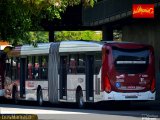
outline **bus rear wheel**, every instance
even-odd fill
[[[39,106],[42,106],[43,104],[43,99],[42,90],[40,88],[37,93],[37,102]]]
[[[83,97],[83,94],[81,90],[80,90],[76,92],[76,101],[78,108],[84,108],[85,105]]]

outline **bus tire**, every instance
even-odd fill
[[[14,104],[18,104],[18,93],[16,87],[13,87],[12,98]]]
[[[43,104],[43,97],[42,90],[40,88],[37,92],[37,102],[39,106],[42,106]]]
[[[84,108],[85,104],[84,102],[82,90],[78,90],[76,93],[76,101],[78,108]]]

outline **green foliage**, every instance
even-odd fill
[[[28,40],[24,40],[20,38],[16,41],[19,41],[15,44],[15,43],[14,39],[12,42],[11,40],[11,44],[16,45],[18,45],[29,44],[27,43],[35,45],[38,43],[44,43],[49,42],[48,37],[49,39],[48,34],[48,32],[40,31],[35,31],[37,32],[33,31],[35,32],[31,31],[33,32],[26,32],[25,35],[27,39]]]
[[[98,41],[102,40],[102,33],[99,31],[60,31],[62,32],[58,31],[60,32],[55,32],[55,39],[56,41],[69,40],[93,40]]]
[[[102,40],[102,32],[100,31],[60,31],[62,32],[58,31],[56,31],[54,37],[55,35],[55,40],[57,41],[72,40],[91,40],[98,41]],[[21,45],[29,43],[33,43],[31,44],[36,45],[36,43],[44,43],[49,42],[48,35],[49,35],[48,32],[44,32],[44,31],[42,32],[38,31],[36,32],[28,32],[26,33],[27,39],[29,41],[23,41],[22,39],[18,39],[18,43],[16,44]]]
[[[30,36],[30,32],[29,34],[28,31],[33,30],[43,30],[43,28],[41,28],[40,23],[42,19],[52,20],[56,18],[60,19],[61,17],[61,13],[65,11],[68,6],[72,6],[77,5],[81,3],[81,0],[0,0],[0,15],[1,13],[0,20],[0,38],[4,40],[8,40],[10,42],[14,44],[27,43],[28,41],[28,43],[32,42],[32,40],[28,40]],[[87,6],[89,6],[87,5],[93,6],[94,2],[94,0],[83,0],[83,4]]]

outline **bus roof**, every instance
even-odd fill
[[[63,41],[61,42],[55,42],[55,44],[60,44],[59,48],[59,52],[78,52],[93,51],[101,51],[103,44],[104,43],[99,42],[83,41]],[[23,45],[21,48],[21,55],[28,55],[43,54],[48,54],[49,52],[50,45],[53,43],[39,43],[38,42],[37,47],[35,47],[32,45]]]
[[[134,42],[120,41],[100,41],[104,44],[131,44],[138,45],[147,46],[151,46],[151,45],[140,43]]]
[[[76,52],[91,51],[101,51],[102,49],[103,44],[101,42],[87,41],[64,41],[60,43],[59,53],[60,52]]]
[[[59,52],[61,53],[65,52],[63,53],[70,52],[82,52],[97,51],[101,51],[104,44],[135,44],[136,46],[136,43],[130,42],[123,42],[107,41],[103,41],[99,42],[93,41],[85,41],[81,40],[79,41],[75,40],[77,41],[66,41],[58,42],[54,42],[54,44],[59,44]],[[25,55],[23,56],[28,55],[45,54],[49,54],[49,50],[52,43],[38,43],[36,48],[32,45],[24,45],[19,48],[16,50],[16,47],[14,51],[19,51],[20,55]]]

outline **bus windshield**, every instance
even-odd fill
[[[113,53],[114,64],[116,71],[120,73],[135,74],[142,73],[146,71],[149,63],[149,49],[145,48],[141,49],[124,49],[116,47],[112,47],[113,51],[112,53]]]

